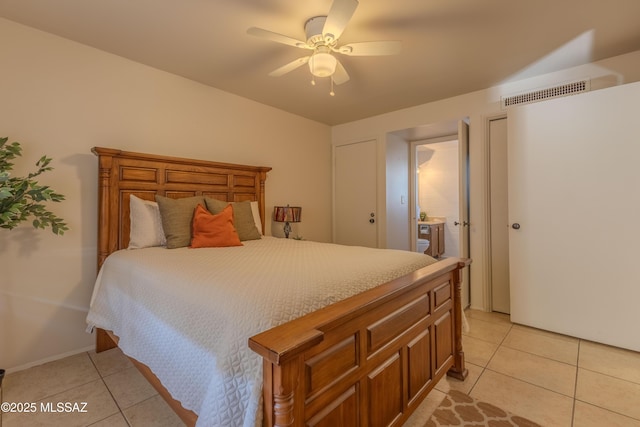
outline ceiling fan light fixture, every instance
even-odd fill
[[[309,65],[310,71],[314,76],[319,77],[328,77],[332,75],[335,71],[337,63],[337,60],[334,56],[327,52],[318,51],[312,55],[309,61]]]
[[[333,55],[362,56],[382,56],[399,54],[401,46],[401,41],[380,41],[356,42],[339,46],[338,41],[358,6],[360,0],[333,0],[328,15],[313,16],[305,22],[304,26],[306,41],[299,40],[279,33],[255,27],[249,28],[246,32],[250,35],[293,47],[312,51],[312,54],[297,59],[271,72],[268,76],[279,77],[296,69],[307,63],[312,77],[311,84],[315,86],[315,78],[331,78],[331,84],[340,85],[350,80],[350,77],[342,63]],[[332,88],[330,95],[336,95]]]

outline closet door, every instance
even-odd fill
[[[640,105],[640,82],[518,107],[508,111],[508,162],[509,190],[511,317],[514,322],[630,349],[640,351],[640,334],[635,330],[640,321],[640,290],[637,267],[640,256],[640,192],[637,187],[640,182],[640,142],[635,126]]]
[[[378,240],[377,227],[376,193],[377,185],[377,140],[370,140],[351,144],[336,146],[334,150],[334,242],[339,244],[372,247],[377,247]]]
[[[489,128],[490,192],[490,221],[491,231],[490,235],[491,249],[491,276],[491,310],[499,312],[510,314],[509,254],[509,232],[508,203],[507,132],[507,118],[490,120]]]

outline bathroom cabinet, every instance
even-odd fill
[[[437,258],[444,254],[445,249],[444,228],[444,221],[435,220],[430,220],[426,221],[420,221],[419,224],[425,224],[429,225],[428,233],[419,233],[419,238],[421,238],[429,240],[430,244],[425,253],[435,258]]]
[[[443,254],[445,249],[444,228],[444,223],[430,224],[430,245],[426,252],[428,256],[429,255],[435,258],[439,257]]]

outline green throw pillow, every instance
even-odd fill
[[[232,202],[233,210],[233,219],[234,225],[241,241],[254,240],[261,239],[261,234],[255,224],[250,201],[244,201],[242,202]],[[207,208],[212,214],[218,214],[230,203],[209,197],[205,197]]]
[[[167,242],[167,248],[171,249],[189,246],[191,241],[193,215],[198,204],[204,205],[205,202],[203,196],[198,196],[175,199],[157,195],[155,197],[159,207],[163,229]]]

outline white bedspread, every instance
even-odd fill
[[[243,247],[192,249],[187,248],[175,249],[153,248],[117,251],[108,257],[98,277],[87,321],[89,325],[111,330],[120,338],[119,345],[123,352],[149,366],[176,399],[199,415],[197,426],[254,426],[261,422],[262,363],[260,357],[248,348],[248,338],[262,331],[430,264],[436,261],[423,254],[393,250],[382,250],[266,237],[261,240],[244,242]]]

